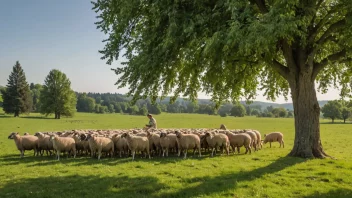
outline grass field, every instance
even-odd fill
[[[38,115],[30,115],[33,117],[15,118],[8,116],[0,115],[0,197],[93,197],[161,197],[294,197],[352,197],[352,155],[351,151],[352,133],[352,124],[331,124],[326,120],[322,121],[321,126],[322,143],[327,153],[337,158],[336,160],[330,159],[321,159],[308,160],[286,157],[292,147],[294,136],[293,119],[258,118],[252,117],[241,118],[185,114],[164,114],[156,116],[159,128],[218,128],[221,123],[225,124],[228,128],[247,128],[258,129],[263,134],[267,132],[280,131],[285,134],[285,148],[278,148],[278,143],[274,143],[271,149],[266,144],[263,150],[247,155],[216,156],[211,159],[207,153],[201,158],[194,157],[184,160],[176,157],[145,159],[138,158],[132,162],[130,158],[124,158],[104,159],[100,161],[86,157],[63,159],[59,162],[52,157],[33,157],[33,151],[25,152],[25,159],[20,159],[13,140],[8,140],[7,136],[13,131],[34,133],[38,131],[55,131],[69,129],[108,129],[141,127],[148,122],[147,117],[130,116],[115,114],[98,115],[94,114],[78,114],[73,118],[64,118],[60,120],[47,119]]]

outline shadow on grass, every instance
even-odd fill
[[[85,177],[80,176],[68,177],[49,177],[17,181],[15,185],[11,183],[5,185],[0,191],[0,196],[9,194],[14,197],[21,197],[15,189],[26,189],[26,192],[33,192],[34,197],[40,197],[44,196],[49,197],[67,197],[67,195],[71,197],[108,197],[112,196],[117,197],[157,197],[161,198],[168,197],[200,197],[205,195],[210,196],[213,194],[223,197],[232,197],[236,196],[234,193],[236,189],[245,188],[245,186],[240,186],[240,182],[252,181],[265,176],[265,175],[275,173],[293,165],[305,162],[305,159],[288,157],[283,157],[274,161],[270,164],[264,167],[245,172],[229,171],[223,174],[215,176],[206,176],[190,178],[183,178],[179,175],[173,175],[171,171],[166,170],[160,173],[167,177],[176,179],[183,184],[184,188],[178,189],[174,189],[164,184],[159,183],[158,179],[150,176],[133,178],[125,176],[121,173],[115,172],[110,175],[116,175],[116,177],[97,177],[93,176]],[[116,165],[120,163],[128,163],[131,159],[106,159],[99,162],[95,159],[83,159],[61,161],[64,163],[70,163],[71,167],[76,164],[81,165],[92,165],[99,163],[106,165]],[[160,163],[175,162],[175,160],[169,159],[160,161]],[[54,161],[44,162],[45,166],[58,163]],[[46,186],[39,191],[35,190],[39,186],[44,184]],[[149,160],[142,160],[154,163],[158,163],[157,161]],[[188,170],[194,167],[187,167]],[[66,195],[61,193],[71,193]],[[38,164],[32,166],[40,165]]]
[[[56,159],[56,155],[48,156],[45,154],[42,156],[34,156],[34,151],[25,151],[25,155],[24,158],[20,158],[20,153],[16,154],[4,155],[0,157],[0,161],[2,165],[14,165],[26,163],[29,164],[28,167],[41,166],[49,166],[58,163]],[[92,158],[86,154],[82,156],[78,155],[74,159],[71,155],[68,159],[67,156],[67,152],[65,155],[61,154],[60,159],[60,163],[67,164],[73,166],[82,166],[98,164],[102,163],[106,165],[114,166],[120,164],[132,162],[132,157],[122,157],[122,158],[115,156],[112,158],[103,156],[100,161],[96,157]],[[177,161],[182,161],[183,159],[182,157],[178,157],[175,155],[171,155],[166,158],[158,157],[152,157],[152,159],[148,159],[144,158],[144,155],[136,154],[134,162],[143,162],[163,164],[174,163]],[[208,153],[200,158],[196,156],[189,155],[186,159],[199,160],[203,160],[208,157]]]
[[[19,118],[30,119],[53,119],[53,120],[56,118],[52,117],[38,116],[23,116]]]
[[[111,173],[117,176],[104,177],[92,175],[88,176],[75,175],[71,176],[65,176],[61,177],[57,176],[51,176],[28,179],[8,183],[1,188],[0,189],[0,197],[4,198],[9,197],[44,197],[48,198],[59,197],[95,197],[93,198],[102,197],[153,197],[153,194],[168,187],[158,182],[158,179],[150,176],[140,177],[136,177],[124,176],[122,172],[118,173]],[[60,172],[60,170],[56,171],[52,172]]]
[[[5,118],[13,118],[14,116],[7,115],[3,114],[0,114],[0,119]]]
[[[324,198],[351,198],[352,196],[352,190],[343,188],[339,188],[339,189],[332,190],[325,193],[326,192],[319,193],[321,192],[317,192],[311,195],[305,196],[302,198],[317,198],[315,197]]]

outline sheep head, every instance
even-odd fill
[[[160,138],[166,137],[167,135],[167,133],[163,132],[160,133]]]
[[[206,132],[204,136],[204,137],[208,137],[213,138],[214,136],[215,135],[211,132]]]
[[[179,131],[175,131],[176,137],[178,138],[182,137],[183,134]]]
[[[123,133],[123,135],[122,133],[121,138],[125,138],[130,136],[131,135],[127,132]]]
[[[8,137],[8,139],[14,139],[15,136],[19,134],[18,132],[12,132]]]

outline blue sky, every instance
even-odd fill
[[[72,90],[83,92],[111,92],[126,93],[127,88],[119,89],[114,85],[118,77],[109,69],[119,66],[118,61],[110,65],[105,64],[105,61],[100,59],[101,55],[97,52],[105,46],[101,41],[105,38],[104,34],[98,30],[94,24],[96,13],[92,10],[90,0],[60,0],[55,1],[41,0],[8,0],[6,1],[1,1],[0,12],[0,85],[6,85],[8,76],[15,62],[19,60],[26,74],[27,80],[30,84],[31,82],[43,84],[45,77],[51,69],[58,69],[65,73],[70,79],[72,83]],[[334,99],[338,98],[338,94],[337,90],[332,90],[324,95],[318,93],[318,99]],[[264,101],[268,101],[262,96],[262,92],[258,92],[257,100]],[[210,98],[204,94],[200,93],[199,98]],[[281,97],[275,102],[284,103],[283,97]]]

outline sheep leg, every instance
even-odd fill
[[[131,151],[132,153],[132,160],[134,160],[135,155],[135,151]]]
[[[239,155],[240,154],[240,147],[237,147],[237,150]],[[248,153],[246,152],[246,153]],[[247,151],[247,150],[246,150]]]
[[[20,158],[23,158],[24,156],[24,150],[20,150]]]
[[[217,148],[213,148],[211,152],[211,157],[213,157],[213,154],[216,149]]]
[[[59,162],[60,158],[60,151],[57,151],[57,159]]]
[[[102,153],[101,150],[98,150],[98,160],[100,160],[101,154]]]
[[[178,149],[178,157],[180,157],[181,153],[181,149]]]
[[[168,158],[168,150],[170,149],[166,148],[166,155]]]
[[[75,148],[73,149],[74,159],[76,156],[77,152]]]
[[[199,145],[198,149],[199,157],[201,157],[201,149]]]
[[[270,146],[271,149],[271,142],[269,142]]]
[[[186,159],[187,153],[187,149],[185,149],[184,152],[184,159]]]
[[[282,143],[284,149],[284,141],[282,139]]]

